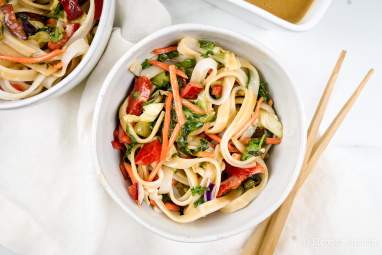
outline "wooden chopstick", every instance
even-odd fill
[[[276,212],[269,218],[262,223],[258,225],[256,229],[247,242],[243,249],[242,255],[256,254],[259,255],[268,255],[273,254],[282,231],[297,193],[311,172],[313,167],[322,153],[325,149],[334,135],[336,131],[343,121],[373,73],[373,68],[368,72],[355,91],[342,108],[323,135],[317,140],[318,129],[321,123],[332,91],[337,77],[347,52],[342,51],[339,57],[320,100],[308,131],[308,144],[301,172],[296,184],[284,202]]]

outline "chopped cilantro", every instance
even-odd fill
[[[205,187],[201,187],[199,184],[198,186],[192,187],[191,190],[192,195],[200,195],[204,194],[205,190]]]
[[[215,48],[215,43],[211,41],[205,40],[199,40],[199,44],[200,48],[207,50],[213,50],[214,46]]]
[[[142,61],[141,67],[142,65],[142,69],[145,69],[151,66],[151,64],[150,64],[148,59],[145,59],[143,63]]]
[[[257,156],[260,155],[261,152],[260,151],[264,142],[265,138],[266,138],[266,134],[262,134],[264,135],[259,139],[260,138],[252,138],[249,143],[245,150],[245,151],[242,156],[242,160],[245,160],[253,156]]]
[[[58,2],[56,6],[51,12],[49,15],[49,17],[53,18],[57,18],[56,19],[63,16],[63,12],[64,10],[62,4]]]
[[[268,101],[270,99],[270,95],[268,90],[267,88],[267,84],[264,80],[260,79],[259,92],[258,91],[259,96],[264,98],[265,101]]]
[[[61,28],[57,27],[48,35],[50,36],[50,40],[53,42],[57,42],[61,40],[64,36],[64,30]]]
[[[205,202],[203,197],[200,197],[199,199],[194,202],[194,207],[197,207]]]
[[[169,57],[168,58],[167,54],[159,54],[157,60],[161,62],[162,62],[166,61]]]

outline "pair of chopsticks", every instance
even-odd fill
[[[276,247],[291,208],[298,191],[302,186],[312,170],[317,161],[331,140],[336,131],[343,121],[350,110],[373,73],[374,69],[370,69],[351,96],[344,105],[321,137],[318,136],[318,131],[324,115],[330,97],[346,54],[344,50],[341,53],[331,74],[309,127],[307,135],[307,147],[300,174],[294,187],[282,205],[266,220],[257,226],[255,230],[247,241],[243,249],[242,255],[270,255],[274,253]]]

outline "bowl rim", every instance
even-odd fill
[[[42,101],[60,94],[63,90],[68,91],[81,83],[97,63],[107,45],[108,39],[111,33],[111,26],[109,30],[108,27],[114,20],[115,0],[110,0],[106,1],[103,1],[103,8],[98,27],[99,31],[97,31],[91,44],[88,50],[76,68],[55,85],[48,89],[31,97],[23,99],[11,101],[7,101],[5,100],[0,103],[0,110],[8,110],[21,108],[42,102]],[[81,77],[84,70],[89,69],[85,77]],[[94,61],[94,55],[98,55],[97,61]],[[105,40],[106,33],[108,35]],[[100,48],[102,49],[100,53]]]
[[[299,175],[303,159],[306,143],[306,138],[305,117],[302,102],[296,87],[290,78],[289,74],[281,63],[280,58],[276,55],[263,44],[256,40],[247,38],[246,36],[225,29],[199,24],[179,24],[166,27],[151,34],[132,46],[115,64],[106,77],[104,81],[96,101],[95,107],[92,120],[91,141],[91,148],[92,160],[94,164],[95,170],[103,187],[115,202],[137,222],[141,225],[153,232],[161,236],[171,240],[189,243],[204,242],[214,241],[232,236],[238,234],[259,224],[274,212],[282,203],[286,198],[292,189]],[[97,129],[99,122],[101,108],[105,95],[112,83],[111,82],[127,60],[130,58],[146,44],[159,37],[168,34],[175,34],[189,31],[197,31],[209,33],[217,33],[229,36],[245,42],[265,53],[282,69],[290,83],[297,100],[297,112],[299,116],[300,123],[298,123],[302,131],[299,135],[300,139],[299,149],[296,166],[283,193],[278,200],[274,202],[272,206],[268,207],[263,213],[258,215],[245,225],[234,229],[208,236],[204,236],[199,238],[189,237],[185,235],[177,235],[171,234],[164,230],[151,225],[147,223],[132,211],[130,209],[113,190],[102,172],[97,153]]]

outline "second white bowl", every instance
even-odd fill
[[[210,241],[230,236],[255,226],[261,222],[277,209],[289,193],[297,178],[302,161],[305,144],[305,133],[301,103],[295,88],[286,71],[279,63],[276,56],[259,42],[251,40],[232,32],[216,28],[199,25],[178,25],[163,29],[147,37],[128,50],[114,66],[106,78],[97,101],[93,120],[92,147],[95,163],[103,185],[112,198],[126,211],[128,215],[147,228],[167,238],[179,241],[192,242]],[[215,213],[195,222],[187,224],[179,224],[169,220],[166,216],[159,214],[147,207],[139,208],[128,195],[125,182],[119,170],[119,153],[111,148],[111,142],[113,138],[113,131],[116,125],[116,117],[119,106],[125,97],[134,77],[128,70],[129,65],[136,59],[143,60],[148,56],[152,49],[169,45],[181,39],[186,35],[215,41],[219,45],[234,52],[238,55],[246,58],[254,64],[264,76],[267,81],[274,100],[276,109],[284,125],[284,133],[283,142],[274,149],[268,161],[270,172],[269,183],[259,196],[245,208],[232,214]]]

